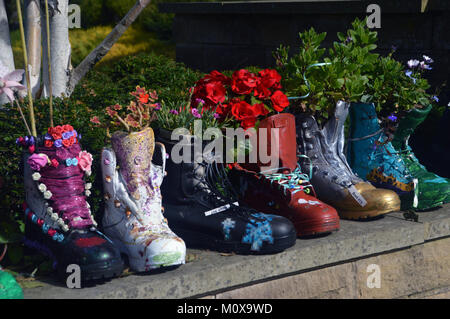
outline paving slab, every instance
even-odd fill
[[[108,282],[96,286],[70,290],[55,280],[46,280],[41,287],[24,289],[25,298],[185,298],[211,295],[216,292],[291,275],[388,252],[407,248],[427,241],[450,236],[450,204],[442,208],[419,215],[419,222],[405,220],[401,213],[393,213],[377,220],[363,222],[353,221],[341,221],[341,228],[338,232],[319,238],[297,240],[296,245],[279,254],[271,255],[228,255],[215,252],[189,249],[188,254],[192,261],[174,270],[155,273],[129,275],[125,277],[113,279]]]

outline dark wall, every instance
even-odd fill
[[[372,3],[379,4],[381,8],[381,28],[377,30],[379,34],[379,53],[389,53],[394,45],[397,49],[395,57],[403,62],[413,58],[420,59],[424,53],[436,61],[428,77],[433,86],[438,86],[446,81],[450,84],[450,0],[428,0],[428,5],[422,13],[422,0],[372,0],[370,1],[335,1],[243,2],[172,4],[161,4],[159,10],[175,13],[173,31],[176,48],[177,60],[192,68],[208,72],[214,69],[229,70],[249,66],[269,67],[274,65],[272,53],[280,44],[289,45],[294,53],[300,44],[298,33],[313,26],[318,31],[328,33],[326,45],[331,45],[337,38],[335,33],[346,31],[356,17],[365,18],[367,5]],[[424,147],[416,147],[417,154],[424,163],[438,171],[443,175],[450,176],[450,164],[449,144],[433,144],[438,138],[441,142],[450,137],[448,114],[447,118],[435,119],[422,127],[426,132],[420,136],[414,136],[410,142],[414,145],[428,145]],[[447,105],[450,100],[449,91],[446,87],[440,96],[443,105]]]

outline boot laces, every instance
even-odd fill
[[[312,165],[310,165],[310,170],[309,175],[303,172],[300,164],[298,162],[296,169],[288,173],[278,173],[281,171],[288,170],[288,168],[277,168],[263,171],[258,174],[260,174],[270,181],[271,185],[275,184],[281,186],[282,190],[285,195],[290,191],[294,194],[301,191],[306,192],[304,193],[309,194],[311,189],[315,197],[316,195],[314,189],[311,184],[310,181],[312,174]],[[298,156],[311,160],[307,156],[303,155]],[[270,173],[274,171],[277,172]]]
[[[242,218],[247,221],[250,219],[261,220],[265,218],[256,216],[255,215],[258,211],[252,208],[240,206],[236,204],[238,201],[238,195],[228,177],[228,171],[224,164],[214,162],[209,163],[203,162],[199,165],[204,168],[204,174],[199,177],[195,176],[199,181],[198,188],[206,193],[210,202],[216,207],[228,205],[229,209],[226,212]]]

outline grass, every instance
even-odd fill
[[[175,59],[175,47],[172,43],[160,40],[152,33],[137,27],[131,26],[114,45],[108,53],[95,67],[98,68],[109,65],[113,63],[124,56],[133,55],[143,52],[161,54]],[[113,27],[111,26],[98,26],[86,29],[75,29],[69,30],[69,38],[72,48],[72,65],[75,67],[109,34]],[[22,49],[19,30],[16,30],[11,33],[11,38],[16,68],[24,68]]]

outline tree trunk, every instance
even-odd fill
[[[51,68],[52,90],[53,96],[59,97],[63,95],[67,95],[67,86],[69,81],[71,69],[71,48],[69,40],[68,17],[68,0],[48,0],[50,15],[50,40]],[[49,89],[47,51],[47,40],[45,24],[45,9],[42,9],[41,22],[43,32],[43,78],[44,84],[43,97],[49,97]]]
[[[71,95],[75,87],[78,83],[95,65],[98,62],[105,56],[116,42],[128,28],[136,19],[142,11],[152,0],[138,0],[123,19],[115,27],[105,39],[77,66],[71,75],[67,90],[67,96]]]
[[[8,20],[6,9],[4,2],[4,0],[0,0],[0,63],[10,71],[12,71],[15,69],[13,53],[10,40]],[[9,102],[8,98],[3,94],[0,98],[0,106]]]
[[[30,77],[33,97],[35,97],[37,92],[40,87],[41,54],[41,32],[40,9],[40,5],[39,0],[25,0],[26,34],[26,40],[28,57]]]

